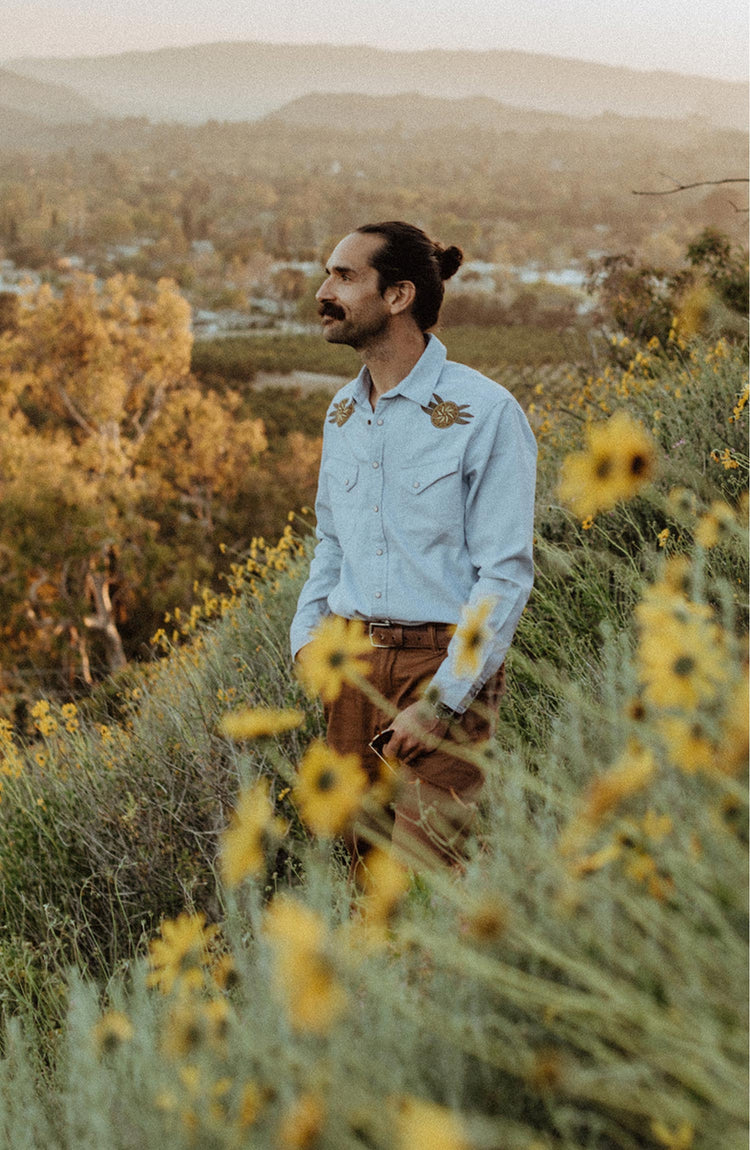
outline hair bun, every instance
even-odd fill
[[[446,248],[438,249],[437,256],[442,280],[446,280],[452,277],[461,265],[463,261],[463,253],[461,249],[453,245]]]

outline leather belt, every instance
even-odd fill
[[[441,650],[446,649],[456,625],[443,623],[429,623],[417,625],[407,625],[382,621],[371,621],[368,625],[369,638],[374,648],[415,648]]]

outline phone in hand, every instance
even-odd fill
[[[383,752],[385,747],[394,733],[393,728],[386,728],[385,730],[378,732],[369,744],[370,749],[386,764],[390,770],[395,771],[394,765],[395,759],[388,759]]]

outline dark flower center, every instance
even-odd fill
[[[594,471],[596,478],[603,480],[607,478],[612,473],[612,460],[608,457],[604,457],[597,462]]]
[[[689,676],[696,666],[695,659],[689,655],[681,655],[676,660],[673,666],[674,674],[680,677],[685,677]]]
[[[318,778],[317,789],[322,792],[326,792],[332,790],[335,784],[335,775],[334,771],[330,769],[323,770]]]
[[[344,664],[346,656],[343,651],[333,651],[329,657],[329,664],[331,668],[338,668]]]

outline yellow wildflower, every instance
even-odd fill
[[[99,1053],[109,1053],[122,1044],[128,1042],[132,1039],[134,1032],[132,1024],[125,1014],[118,1010],[109,1010],[101,1017],[92,1029],[92,1037]]]
[[[286,826],[282,820],[273,818],[273,807],[270,800],[270,785],[267,779],[260,779],[251,787],[241,791],[230,825],[221,837],[221,868],[224,881],[228,888],[236,886],[247,876],[260,874],[265,865],[265,850],[267,843],[285,830]]]
[[[398,904],[409,888],[409,872],[385,850],[373,847],[366,855],[357,868],[356,878],[363,892],[359,905],[359,909],[365,928],[372,928],[376,933],[387,926]]]
[[[230,1008],[225,998],[212,999],[206,1003],[193,999],[178,1001],[167,1018],[164,1040],[164,1051],[172,1057],[184,1057],[207,1043],[215,1046],[226,1037]]]
[[[741,393],[739,394],[737,402],[733,410],[733,414],[729,418],[729,423],[738,421],[743,410],[747,404],[750,396],[750,385],[746,383]]]
[[[645,834],[654,841],[658,842],[671,833],[673,829],[673,822],[669,815],[659,815],[650,808],[644,816],[642,823],[642,827]]]
[[[369,669],[365,656],[371,654],[372,646],[361,621],[349,621],[333,615],[324,618],[315,630],[312,638],[299,654],[297,669],[298,677],[310,694],[318,694],[327,703],[337,698],[345,681],[349,682],[367,674]]]
[[[307,1093],[298,1099],[285,1115],[279,1127],[277,1145],[280,1150],[311,1150],[322,1131],[325,1118],[325,1110],[322,1100],[318,1095]]]
[[[205,915],[201,913],[191,915],[183,912],[174,920],[165,920],[161,926],[161,938],[152,940],[149,946],[149,964],[152,968],[146,980],[149,986],[157,986],[168,995],[176,985],[192,986],[197,980],[195,976],[199,969],[209,961],[208,945],[219,929],[216,925],[205,927]]]
[[[718,748],[708,737],[701,722],[696,719],[673,717],[667,717],[659,720],[658,727],[664,738],[667,754],[671,763],[687,773],[694,773],[699,770],[709,771],[714,765],[718,754]]]
[[[721,630],[711,619],[710,609],[702,605],[689,603],[682,596],[666,592],[658,586],[650,590],[635,610],[640,633],[637,657],[645,698],[656,706],[691,710],[701,702],[714,699],[728,676],[727,660]]]
[[[659,1143],[668,1150],[691,1150],[693,1145],[694,1129],[692,1125],[687,1122],[683,1122],[673,1131],[660,1121],[654,1120],[651,1125],[652,1132]]]
[[[19,751],[15,746],[13,740],[13,726],[8,720],[0,719],[0,775],[12,778],[19,778],[23,770],[23,760]]]
[[[314,833],[323,836],[333,836],[341,833],[350,822],[358,810],[367,786],[367,777],[356,754],[341,755],[327,747],[323,741],[318,740],[310,745],[301,762],[292,796],[303,820]]]
[[[479,674],[487,644],[492,638],[492,632],[486,624],[496,602],[489,596],[473,606],[465,606],[462,610],[461,619],[454,635],[456,650],[454,661],[455,674],[462,678],[474,678]]]
[[[626,750],[614,766],[594,780],[589,787],[585,797],[586,806],[585,810],[586,818],[593,823],[598,822],[624,800],[644,789],[651,780],[656,768],[656,764],[652,752],[635,742],[631,741]]]
[[[705,548],[709,549],[726,540],[733,529],[735,524],[733,512],[727,504],[715,500],[711,505],[708,512],[699,519],[694,535],[696,542]]]
[[[34,724],[37,730],[45,737],[54,734],[58,726],[56,719],[50,714],[50,703],[46,700],[40,700],[32,706],[30,713],[35,722]]]
[[[245,1129],[257,1121],[268,1099],[267,1092],[260,1088],[257,1083],[250,1081],[243,1088],[240,1098],[238,1119],[240,1128]]]
[[[669,539],[671,533],[669,528],[665,528],[658,534],[657,539],[659,547],[662,548],[666,547],[667,540]]]
[[[297,900],[287,896],[279,896],[273,900],[266,916],[265,934],[275,950],[274,984],[281,999],[285,1002],[292,1026],[298,1030],[322,1034],[327,1032],[346,1006],[346,993],[336,978],[329,952],[328,932],[320,916]]]
[[[685,555],[677,555],[667,560],[664,566],[662,574],[662,583],[667,590],[675,593],[687,599],[691,591],[691,582],[692,566],[690,561]]]
[[[216,987],[221,990],[225,990],[229,989],[237,984],[239,980],[235,962],[233,957],[229,952],[224,952],[216,957],[211,963],[210,974]]]
[[[735,470],[739,469],[739,463],[733,454],[732,449],[728,448],[724,448],[720,453],[718,450],[711,450],[710,457],[713,462],[722,464],[725,470]]]
[[[590,854],[577,859],[572,869],[575,876],[582,877],[597,872],[619,857],[622,852],[622,844],[616,841]]]
[[[245,708],[224,715],[219,723],[219,730],[225,735],[235,740],[256,739],[286,732],[299,726],[304,722],[305,717],[303,713],[296,709],[252,708]]]
[[[651,751],[643,747],[635,740],[630,740],[626,749],[614,765],[609,770],[593,779],[583,796],[583,805],[580,815],[569,824],[560,839],[560,850],[567,855],[575,854],[583,849],[593,830],[625,800],[645,789],[655,773],[656,763]],[[586,873],[585,862],[581,873]]]
[[[559,488],[560,497],[581,518],[592,516],[599,511],[609,510],[622,500],[633,497],[654,475],[656,458],[653,440],[643,426],[621,410],[604,424],[591,425],[588,429],[586,450],[568,455],[562,465]]]
[[[452,1111],[438,1104],[407,1096],[400,1100],[397,1104],[395,1119],[397,1150],[469,1150],[469,1144],[459,1119]]]

